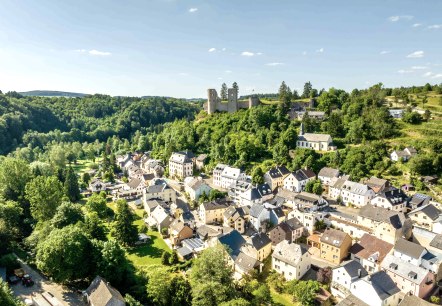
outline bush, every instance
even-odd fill
[[[16,257],[11,253],[10,253],[0,257],[0,266],[4,267],[6,268],[8,272],[12,272],[15,269],[20,268],[20,265]]]
[[[164,251],[161,257],[161,263],[164,265],[169,265],[170,255],[170,253],[166,251]]]
[[[440,297],[436,296],[431,296],[430,298],[430,302],[436,304],[438,304],[439,305],[441,300]]]
[[[138,230],[139,233],[147,233],[149,229],[146,224],[142,224],[142,226],[141,224]]]

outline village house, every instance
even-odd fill
[[[316,211],[321,210],[328,206],[328,202],[321,196],[312,193],[304,192],[300,192],[300,193],[295,195],[294,198],[294,207],[298,209],[302,209],[306,211],[308,210],[311,211]]]
[[[322,235],[320,239],[320,257],[325,260],[337,265],[339,265],[344,258],[348,256],[349,250],[352,244],[352,240],[349,235],[341,231],[333,229],[326,229]]]
[[[351,259],[356,261],[360,263],[366,271],[370,274],[377,272],[381,270],[381,265],[385,257],[392,252],[393,248],[393,244],[384,241],[374,236],[368,234],[364,234],[360,240],[354,244],[350,249]]]
[[[355,239],[360,239],[364,234],[368,233],[372,233],[372,229],[368,227],[363,226],[359,223],[357,215],[349,214],[338,211],[330,211],[328,215],[324,221],[327,225],[335,228],[346,233]]]
[[[340,172],[338,169],[331,168],[327,167],[323,167],[319,172],[318,174],[318,178],[324,186],[329,186],[334,178],[339,178]]]
[[[323,212],[315,211],[314,212],[310,211],[307,211],[295,209],[288,214],[287,219],[296,218],[303,224],[305,230],[310,234],[314,232],[316,222],[325,220],[327,213]]]
[[[172,246],[177,246],[181,245],[182,240],[193,237],[193,230],[182,221],[183,220],[176,219],[170,224],[169,229],[169,236]]]
[[[261,204],[266,201],[274,197],[272,191],[267,183],[264,183],[248,189],[238,195],[237,203],[241,206],[251,206],[254,204]]]
[[[257,204],[253,205],[250,209],[250,224],[255,231],[262,232],[266,232],[271,226],[271,224],[278,224],[285,220],[285,215],[281,207],[277,207],[267,203],[262,204]]]
[[[196,228],[196,233],[197,237],[204,241],[207,241],[212,239],[220,234],[221,232],[224,233],[230,232],[232,230],[230,227],[225,229],[229,229],[229,231],[224,230],[224,228],[220,230],[218,230],[214,228],[211,226],[203,224]]]
[[[402,237],[408,239],[411,237],[412,229],[412,223],[410,219],[405,217],[404,213],[388,210],[383,208],[370,205],[366,205],[360,209],[357,219],[360,225],[371,229],[373,235],[380,239],[392,244],[396,243],[396,240]]]
[[[391,187],[390,183],[388,180],[375,177],[376,176],[372,176],[371,178],[365,181],[365,185],[369,186],[376,194],[381,192],[385,191]]]
[[[239,233],[244,234],[246,230],[248,219],[249,221],[249,214],[250,212],[248,207],[240,207],[230,206],[224,211],[223,216],[223,225],[226,227],[230,227],[238,231]]]
[[[424,300],[413,295],[405,295],[403,299],[398,305],[399,306],[434,306],[435,304],[428,302]]]
[[[142,162],[142,168],[146,173],[150,174],[154,174],[156,178],[162,177],[164,173],[164,166],[161,160],[151,159],[147,159],[143,161]]]
[[[242,245],[241,251],[247,255],[261,262],[262,262],[270,255],[272,250],[272,246],[270,238],[264,233],[255,233],[250,237],[246,239],[246,244]]]
[[[304,133],[303,123],[301,123],[300,131],[298,137],[296,144],[296,147],[301,148],[305,148],[312,149],[316,151],[333,151],[337,149],[334,145],[331,136],[327,134]]]
[[[382,264],[382,268],[393,280],[400,290],[404,293],[408,294],[410,293],[421,298],[425,298],[433,289],[435,285],[435,276],[430,271],[395,256],[391,255],[387,255]]]
[[[407,147],[403,150],[397,150],[393,151],[390,155],[391,160],[396,162],[400,160],[403,161],[407,161],[412,157],[416,155],[417,155],[417,151],[415,148]]]
[[[351,286],[350,289],[350,293],[366,303],[370,306],[396,306],[400,302],[404,295],[389,275],[383,271],[381,271],[356,280]]]
[[[442,212],[433,205],[431,204],[426,204],[415,209],[408,214],[408,216],[413,222],[414,226],[420,227],[426,229],[430,231],[438,234],[442,234]]]
[[[227,189],[231,186],[234,185],[235,182],[239,180],[245,180],[246,178],[245,174],[240,172],[242,171],[238,168],[231,167],[227,165],[223,164],[219,164],[214,168],[213,173],[213,183],[214,185],[222,188]]]
[[[184,181],[184,188],[185,192],[189,195],[190,200],[194,201],[198,201],[199,197],[204,194],[208,196],[212,188],[207,184],[205,182],[201,177],[195,178],[191,177],[187,177]]]
[[[228,209],[228,207],[232,204],[224,200],[217,200],[219,201],[214,201],[206,202],[202,203],[199,207],[199,216],[201,220],[204,224],[223,223],[224,219],[223,213]]]
[[[270,187],[272,191],[281,186],[282,188],[285,177],[290,174],[290,171],[284,166],[278,166],[276,167],[271,169],[264,174],[264,180]]]
[[[176,250],[179,258],[183,260],[189,260],[193,258],[196,255],[202,252],[206,247],[204,241],[199,238],[189,238],[181,241],[182,247],[181,247]]]
[[[208,160],[208,155],[206,154],[199,154],[195,161],[195,165],[196,169],[200,171],[204,169],[204,167],[206,164],[207,158]]]
[[[111,286],[106,280],[99,276],[96,276],[87,289],[82,293],[86,298],[88,305],[93,306],[111,305],[114,306],[125,306],[126,304],[125,300],[118,290]]]
[[[335,268],[332,272],[331,293],[338,299],[343,299],[351,294],[350,289],[352,284],[357,280],[368,275],[368,273],[362,265],[358,261],[354,260],[350,260],[343,264],[339,267]]]
[[[398,189],[393,187],[386,190],[379,192],[371,201],[371,205],[381,207],[386,209],[405,213],[407,212],[407,208],[408,196],[400,189]]]
[[[129,181],[129,182],[125,184],[123,188],[124,190],[136,192],[137,194],[141,196],[145,188],[145,184],[139,179],[138,178],[134,178]]]
[[[160,205],[164,207],[168,207],[168,206],[163,200],[159,199],[149,199],[151,200],[147,200],[143,201],[143,205],[146,212],[149,217],[153,211],[154,211],[156,207]]]
[[[182,152],[173,152],[169,160],[169,177],[175,177],[179,179],[184,179],[185,177],[192,176],[193,172],[194,160],[195,158],[193,153],[189,151]]]
[[[310,254],[305,246],[299,245],[286,240],[285,240],[276,245],[275,249],[272,255],[272,269],[281,275],[288,281],[295,279],[299,280],[304,276],[306,272],[310,270],[311,266]]]
[[[347,206],[353,205],[357,207],[361,207],[370,204],[371,200],[375,195],[374,191],[368,186],[360,183],[354,182],[348,180],[344,182],[341,188],[340,197],[342,199],[342,203]]]
[[[336,178],[332,178],[330,185],[329,183],[328,194],[329,198],[342,202],[341,191],[342,188],[347,180],[349,180],[349,176],[348,175],[344,175],[344,176]]]
[[[99,193],[102,191],[106,192],[107,190],[107,186],[104,182],[99,179],[94,179],[90,182],[89,186],[89,190],[94,193]]]
[[[408,204],[411,209],[412,210],[413,210],[419,207],[424,206],[431,203],[432,197],[430,197],[430,196],[418,193],[415,193],[410,199]]]
[[[145,220],[148,225],[150,226],[154,226],[157,228],[158,232],[162,233],[164,229],[168,229],[170,225],[174,220],[170,214],[170,209],[167,207],[160,205],[158,205],[152,212],[150,216]]]
[[[239,180],[233,183],[228,189],[228,195],[235,203],[239,204],[241,199],[238,197],[246,191],[249,190],[254,187],[253,186],[252,182],[246,177],[245,176],[244,180]]]
[[[131,159],[131,154],[129,153],[126,154],[117,156],[116,158],[116,162],[119,168],[123,169],[127,162],[129,162]]]
[[[273,247],[277,245],[282,241],[295,242],[296,239],[300,238],[303,234],[304,228],[301,222],[296,218],[291,218],[276,225],[273,229],[269,231],[269,237],[272,242]]]
[[[308,182],[316,179],[316,174],[312,171],[308,169],[300,169],[296,171],[289,174],[284,178],[283,185],[284,189],[285,189],[296,192],[300,192],[304,190],[305,186]]]
[[[176,191],[169,186],[165,181],[161,179],[158,179],[152,183],[154,184],[143,189],[143,201],[145,202],[151,199],[160,199],[166,202],[171,202],[175,203],[176,201]]]

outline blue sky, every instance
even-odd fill
[[[315,89],[334,87],[346,89],[364,88],[381,81],[387,86],[416,85],[442,83],[442,1],[436,0],[343,1],[315,0],[215,0],[211,1],[191,0],[63,0],[2,0],[0,12],[0,89],[22,91],[41,89],[137,96],[146,95],[163,95],[179,97],[205,97],[207,88],[219,88],[222,83],[238,82],[241,94],[275,92],[283,80],[293,89],[301,89],[305,81],[311,81]]]

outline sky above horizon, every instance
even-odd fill
[[[305,81],[311,81],[314,88],[366,88],[380,81],[389,87],[442,83],[442,1],[382,0],[361,1],[297,0],[148,0],[117,1],[113,0],[39,0],[2,0],[0,8],[0,91],[54,90],[129,96],[157,95],[190,98],[195,97],[206,97],[207,88],[220,88],[224,81],[228,86],[237,81],[241,95],[256,93],[275,93],[283,80],[293,89],[301,90]]]

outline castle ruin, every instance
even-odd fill
[[[260,101],[258,97],[253,96],[248,98],[250,99],[243,101],[238,101],[238,93],[237,89],[229,88],[228,93],[227,102],[221,100],[217,93],[216,89],[208,89],[208,100],[204,105],[204,109],[208,114],[212,114],[217,111],[222,112],[226,112],[233,113],[241,109],[246,109],[260,105]]]

